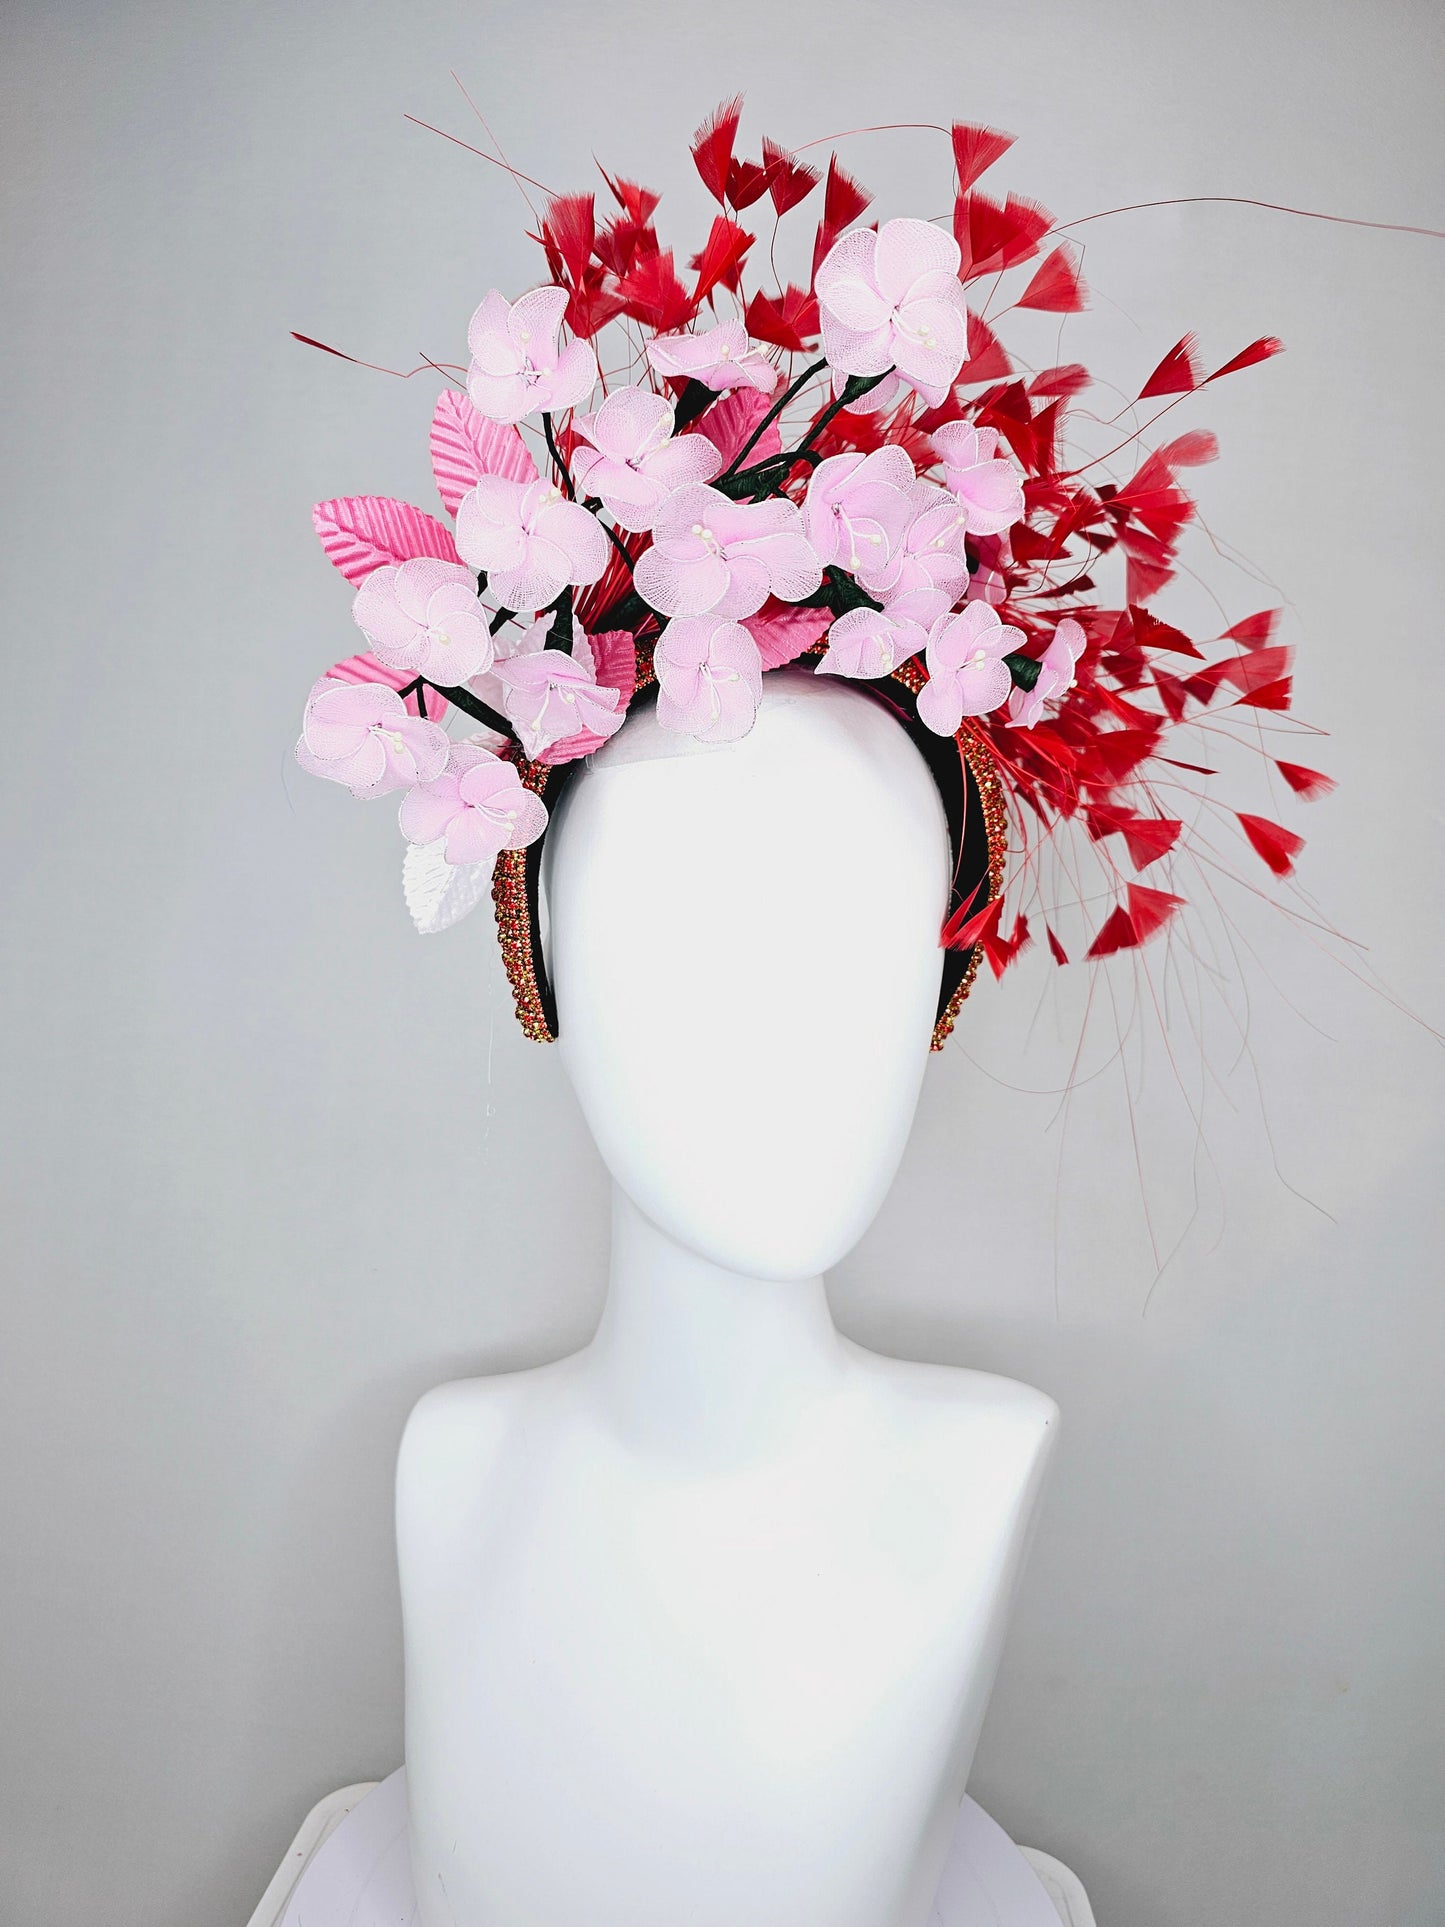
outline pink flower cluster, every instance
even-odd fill
[[[1000,618],[1009,531],[1025,512],[1021,480],[993,430],[954,420],[933,433],[934,481],[895,443],[811,459],[806,489],[783,488],[784,471],[766,466],[782,446],[770,401],[781,371],[738,321],[654,336],[645,346],[650,379],[680,395],[700,384],[725,398],[680,434],[673,400],[652,386],[617,386],[592,409],[598,361],[588,340],[561,338],[569,291],[544,285],[510,302],[493,289],[471,317],[467,398],[446,397],[432,440],[439,486],[455,517],[455,537],[422,512],[372,497],[326,505],[328,553],[358,586],[353,609],[381,681],[319,680],[307,703],[297,755],[302,766],[367,798],[400,792],[403,836],[457,866],[478,866],[543,834],[548,814],[493,730],[455,742],[414,693],[427,685],[507,729],[528,761],[563,761],[592,752],[623,725],[632,691],[633,640],[627,632],[589,639],[570,594],[600,582],[622,550],[635,594],[665,621],[653,649],[660,723],[712,743],[740,738],[754,724],[765,666],[789,659],[773,604],[819,607],[819,624],[788,616],[803,646],[827,627],[819,673],[874,680],[921,656],[928,670],[917,712],[939,734],[1008,704],[1010,722],[1029,728],[1071,684],[1085,634],[1076,622],[1060,622],[1031,689],[1016,688],[1007,660],[1028,639]],[[842,234],[817,268],[815,290],[826,364],[837,397],[856,376],[876,382],[856,408],[888,408],[913,389],[932,407],[948,394],[968,351],[958,243],[927,221],[900,219]],[[539,473],[515,425],[541,414],[554,464]]]

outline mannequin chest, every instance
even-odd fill
[[[496,1837],[474,1844],[472,1873],[489,1922],[569,1927],[584,1902],[557,1861],[561,1841],[604,1835],[628,1872],[616,1919],[633,1927],[681,1918],[836,1926],[902,1920],[900,1897],[928,1885],[933,1834],[942,1852],[991,1679],[994,1632],[1031,1460],[1015,1425],[1006,1447],[995,1413],[881,1413],[866,1397],[773,1458],[732,1470],[663,1465],[618,1446],[575,1412],[471,1413],[473,1437],[410,1439],[399,1488],[407,1656],[408,1764],[429,1829],[457,1830],[478,1811],[496,1816]],[[720,1911],[685,1912],[700,1866]],[[460,1460],[471,1468],[465,1479],[439,1476]],[[607,1920],[589,1894],[586,1918]]]

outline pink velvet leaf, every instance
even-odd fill
[[[358,585],[379,568],[423,556],[454,563],[461,561],[451,533],[438,519],[410,505],[389,498],[364,496],[335,499],[315,505],[312,512],[313,524],[329,560],[351,582]]]
[[[325,673],[334,680],[356,683],[380,683],[399,692],[417,679],[384,663],[369,653],[362,653],[332,665]],[[424,691],[425,718],[437,722],[446,723],[450,706],[434,687]],[[406,710],[414,716],[424,715],[418,693],[414,692],[404,699]]]
[[[794,661],[825,634],[832,620],[831,611],[778,603],[771,599],[758,614],[743,619],[742,624],[757,643],[764,671],[774,669]]]
[[[725,463],[731,463],[739,454],[772,404],[770,397],[754,388],[739,387],[707,409],[694,425],[695,431],[706,437],[717,448]],[[749,452],[748,461],[750,465],[782,451],[780,427],[774,422]]]
[[[536,466],[515,426],[496,422],[482,415],[466,396],[451,388],[440,394],[432,421],[430,443],[432,465],[438,491],[448,511],[455,515],[461,499],[483,474],[494,474],[525,483],[537,478]]]
[[[590,635],[587,640],[593,655],[595,679],[598,683],[616,689],[622,697],[624,709],[630,702],[636,686],[636,648],[633,635],[626,631],[608,631]]]

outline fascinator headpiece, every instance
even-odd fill
[[[982,959],[1000,976],[1040,927],[1056,964],[1070,955],[1039,882],[1039,854],[1067,831],[1116,854],[1076,952],[1088,961],[1147,943],[1185,906],[1161,881],[1198,831],[1170,802],[1173,772],[1215,773],[1175,753],[1176,737],[1210,711],[1290,709],[1290,652],[1275,639],[1277,610],[1245,614],[1211,638],[1192,637],[1155,611],[1196,508],[1183,478],[1218,453],[1213,435],[1194,427],[1149,445],[1154,424],[1194,391],[1277,353],[1279,341],[1259,338],[1210,371],[1188,334],[1163,356],[1100,436],[1091,373],[1078,362],[1028,369],[1004,342],[1006,317],[1021,310],[1067,317],[1088,301],[1075,244],[1035,202],[979,187],[1011,138],[974,125],[954,125],[952,222],[893,215],[869,225],[870,196],[831,157],[824,172],[768,139],[755,160],[737,154],[740,102],[730,102],[698,130],[691,154],[720,211],[683,269],[657,228],[658,195],[607,175],[608,213],[587,193],[551,198],[538,224],[548,281],[512,299],[486,292],[431,422],[431,462],[446,519],[383,496],[326,500],[313,513],[324,552],[351,584],[364,651],[332,666],[311,688],[296,754],[303,767],[366,798],[400,794],[404,897],[419,931],[440,932],[491,895],[520,1022],[531,1038],[552,1039],[558,1025],[538,935],[537,892],[548,814],[581,762],[621,728],[633,704],[655,701],[659,725],[711,743],[740,738],[753,725],[766,673],[788,664],[857,682],[890,707],[924,753],[946,806],[956,857],[934,1048],[943,1044]],[[1209,797],[1271,877],[1288,875],[1303,840],[1292,829]],[[760,220],[814,223],[808,264],[795,282],[757,271],[777,250],[757,243]],[[1277,760],[1280,778],[1306,799],[1331,787],[1313,768]]]

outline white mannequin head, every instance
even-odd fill
[[[546,894],[561,1057],[609,1171],[645,1216],[675,1240],[722,1267],[755,1277],[806,1278],[825,1270],[857,1242],[883,1201],[906,1145],[926,1062],[942,971],[938,935],[947,902],[951,859],[945,812],[925,762],[898,723],[867,694],[803,671],[769,673],[756,726],[740,743],[707,746],[660,729],[650,703],[577,776],[547,837]]]

